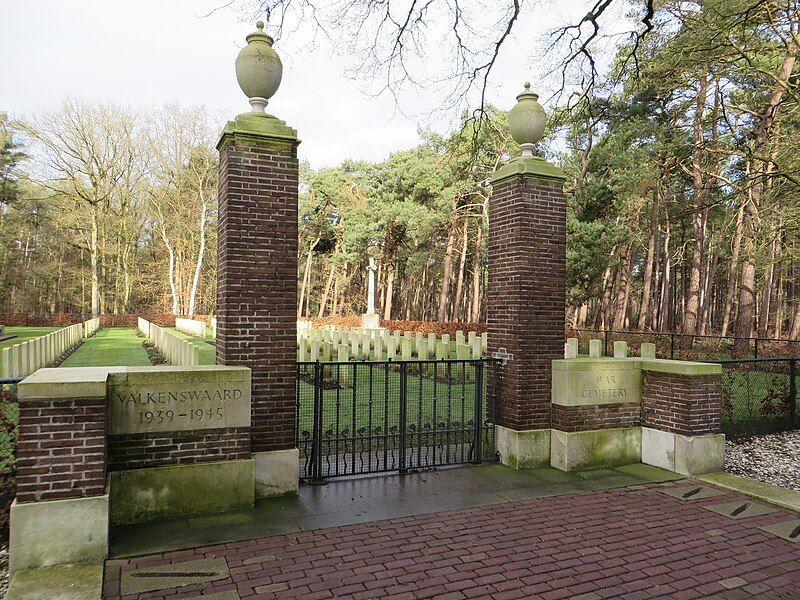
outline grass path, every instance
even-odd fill
[[[85,340],[83,345],[62,363],[62,367],[120,366],[151,366],[147,354],[141,344],[142,339],[137,336],[135,329],[131,328],[117,327],[100,329],[92,338]]]
[[[199,348],[199,365],[212,365],[216,364],[216,350],[214,345],[208,343],[209,338],[204,339],[188,335],[181,332],[174,328],[167,328],[171,333],[180,338],[189,341]]]

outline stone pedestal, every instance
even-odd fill
[[[488,250],[489,275],[487,292],[489,357],[503,349],[512,357],[504,364],[498,387],[497,423],[506,429],[517,432],[548,429],[550,425],[551,361],[564,357],[566,229],[566,205],[562,188],[564,176],[560,170],[537,157],[519,157],[491,177],[493,190],[489,205],[490,228]]]
[[[362,316],[362,329],[366,329],[370,330],[375,329],[380,329],[380,318],[378,314],[374,313],[363,313]]]
[[[219,364],[248,366],[252,373],[252,456],[258,464],[258,453],[295,448],[296,401],[295,397],[296,357],[298,141],[295,131],[276,118],[265,114],[243,114],[227,124],[217,145],[220,155],[217,316],[217,360]]]

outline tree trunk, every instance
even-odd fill
[[[306,295],[310,295],[311,269],[313,254],[313,250],[319,241],[319,237],[311,244],[310,244],[307,252],[304,273],[298,305],[297,318],[298,319],[302,318]]]
[[[335,267],[331,265],[329,274],[324,290],[323,294],[321,298],[318,313],[318,317],[323,317],[328,301],[329,294],[334,281],[335,271]]]
[[[701,335],[706,335],[711,319],[713,305],[711,301],[711,297],[718,264],[718,253],[713,248],[713,232],[710,237],[709,248],[707,263],[704,270],[704,283],[701,295],[699,333]]]
[[[790,331],[789,338],[793,340],[797,340],[800,339],[800,302],[796,309],[793,317]]]
[[[702,160],[704,140],[703,127],[703,118],[706,100],[708,79],[707,74],[703,73],[698,80],[698,86],[693,123],[694,139],[694,151],[692,165],[693,195],[694,199],[692,222],[694,240],[690,274],[685,307],[682,322],[684,334],[692,335],[697,333],[698,320],[700,309],[701,277],[705,245],[705,203],[707,192],[707,185],[704,180],[702,168]]]
[[[480,309],[482,273],[482,236],[483,228],[480,221],[476,233],[476,243],[472,266],[473,271],[472,292],[472,298],[470,320],[471,323],[478,323],[480,319]]]
[[[610,265],[605,270],[603,275],[604,291],[600,306],[597,313],[594,326],[597,329],[604,329],[608,328],[607,317],[610,307],[614,284],[615,272]],[[613,255],[617,247],[612,247],[611,254]]]
[[[206,232],[207,208],[205,200],[201,198],[201,212],[199,222],[199,229],[200,239],[197,258],[189,297],[189,301],[188,314],[190,318],[194,316],[195,312],[197,292],[206,249]]]
[[[732,243],[731,254],[728,276],[726,297],[721,334],[723,337],[727,335],[729,329],[735,301],[735,296],[739,267],[739,257],[741,249],[744,226],[744,219],[745,201],[742,199],[738,210],[734,236]]]
[[[759,313],[759,337],[766,338],[769,333],[770,313],[773,307],[771,302],[773,297],[775,268],[777,249],[777,235],[773,235],[770,247],[770,254],[769,263],[766,268],[760,308]]]
[[[745,211],[747,226],[746,230],[745,253],[737,328],[738,336],[747,337],[752,336],[755,304],[755,267],[754,262],[755,238],[758,227],[756,222],[766,188],[765,178],[768,170],[766,167],[756,168],[756,176],[752,181],[750,193]],[[769,139],[776,117],[778,109],[782,101],[788,81],[792,73],[796,58],[797,46],[795,41],[785,57],[780,69],[770,97],[762,113],[760,122],[751,145],[752,155],[757,157],[765,154],[764,150]],[[746,342],[738,340],[734,349],[741,353]]]
[[[617,293],[615,314],[612,329],[619,331],[623,330],[625,327],[629,294],[629,283],[632,264],[635,259],[635,253],[636,251],[635,242],[630,242],[623,250],[619,274],[619,284]]]
[[[455,297],[452,303],[451,321],[457,322],[460,321],[460,310],[462,303],[462,294],[468,243],[468,218],[465,218],[463,227],[462,244],[456,287]]]
[[[98,233],[98,208],[96,204],[91,204],[91,234],[90,251],[91,273],[91,309],[93,318],[97,318],[100,314],[99,270],[99,256]]]
[[[450,284],[454,246],[454,228],[452,224],[448,227],[448,236],[444,259],[442,284],[439,299],[437,316],[438,322],[443,323],[447,321],[447,307],[449,298]]]
[[[383,313],[383,320],[391,320],[393,296],[394,294],[395,266],[393,261],[386,266],[386,282],[385,301]]]
[[[167,250],[168,256],[168,281],[170,288],[172,299],[172,314],[176,316],[179,315],[178,294],[175,278],[176,262],[174,250],[168,238],[162,222],[160,227],[162,239]]]
[[[646,262],[643,277],[643,284],[641,301],[639,311],[637,327],[638,331],[644,331],[647,325],[647,320],[650,308],[652,289],[652,279],[655,260],[656,248],[656,244],[658,233],[658,217],[659,213],[658,198],[658,189],[656,186],[653,191],[651,208]]]
[[[662,284],[660,296],[658,315],[658,330],[663,331],[669,327],[670,297],[670,292],[672,276],[672,268],[670,252],[671,232],[671,225],[668,211],[665,211],[665,228],[663,244],[663,255]]]

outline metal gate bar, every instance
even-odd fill
[[[297,443],[300,450],[300,479],[308,481],[319,481],[327,478],[390,472],[404,473],[412,470],[496,460],[494,427],[496,403],[494,399],[501,363],[493,359],[476,360],[297,362]]]

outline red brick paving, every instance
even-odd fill
[[[104,598],[118,600],[120,572],[144,566],[222,556],[227,559],[232,578],[211,583],[123,597],[128,600],[189,598],[235,588],[242,599],[299,598],[335,598],[450,599],[579,598],[587,600],[606,598],[746,598],[785,599],[800,598],[800,543],[790,543],[757,528],[762,525],[798,518],[788,511],[734,521],[706,510],[702,506],[740,499],[736,494],[685,502],[659,492],[659,484],[547,498],[312,531],[126,560],[107,561]]]

